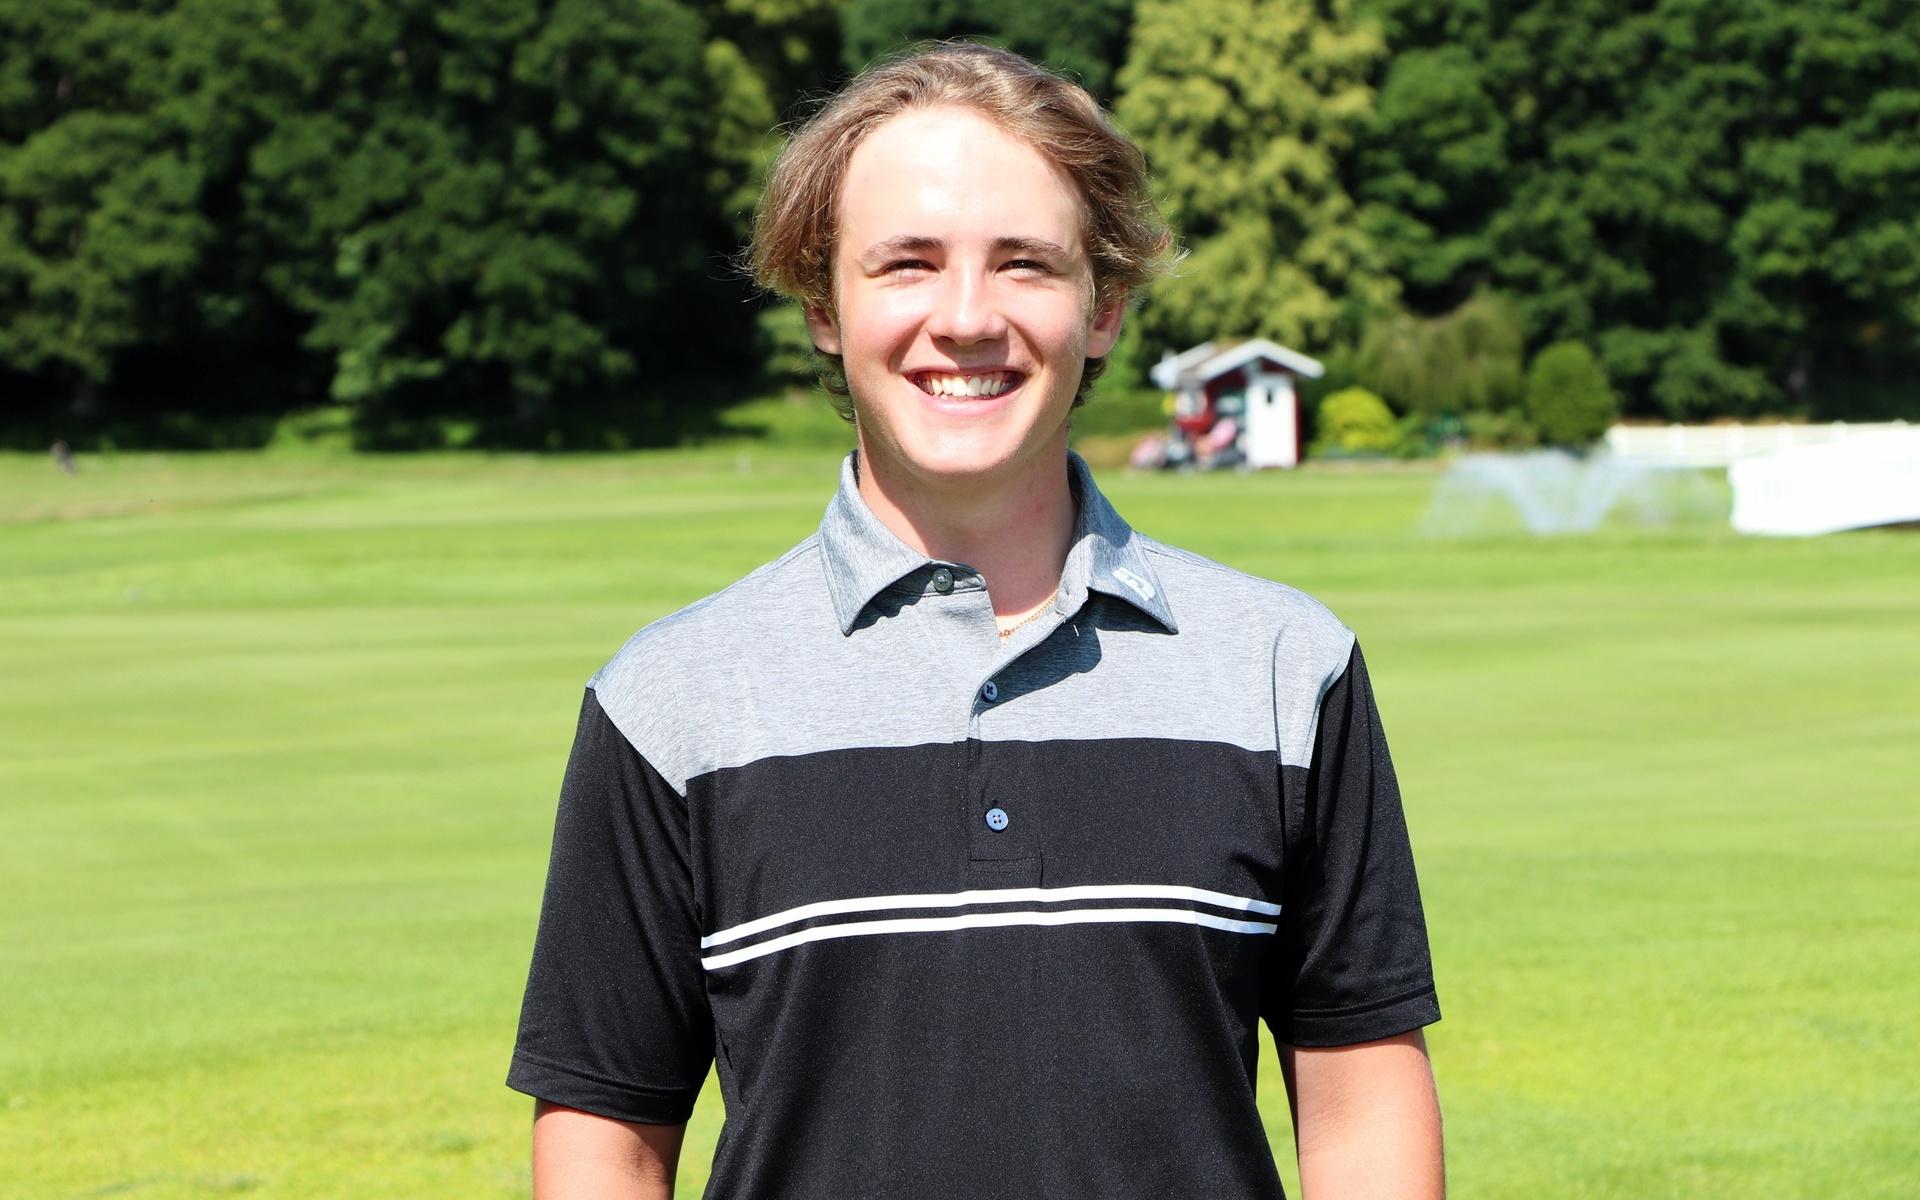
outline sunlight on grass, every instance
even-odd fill
[[[584,457],[172,455],[84,458],[71,478],[34,456],[0,456],[0,869],[9,902],[0,907],[0,1148],[9,1196],[524,1196],[528,1103],[502,1086],[535,918],[560,772],[583,682],[632,630],[771,559],[814,528],[835,481],[835,426],[777,409],[744,419],[809,423],[819,440],[788,449],[737,439],[686,451]],[[1421,526],[1437,474],[1416,469],[1215,476],[1106,476],[1115,504],[1148,533],[1313,591],[1358,630],[1372,665],[1418,851],[1446,1020],[1429,1032],[1444,1100],[1455,1194],[1474,1197],[1908,1196],[1912,1187],[1920,836],[1911,783],[1920,731],[1920,538],[1886,531],[1802,541],[1742,540],[1709,511],[1660,528],[1615,522],[1588,538],[1434,537]],[[722,1114],[711,1086],[688,1138],[681,1194],[697,1194]],[[1291,1158],[1283,1093],[1267,1052],[1260,1088],[1277,1154]]]

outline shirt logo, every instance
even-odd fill
[[[1153,586],[1144,579],[1126,568],[1116,568],[1112,573],[1115,579],[1129,588],[1137,594],[1144,600],[1152,600],[1156,594]]]

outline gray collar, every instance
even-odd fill
[[[1161,624],[1170,634],[1178,631],[1163,588],[1148,562],[1140,538],[1100,493],[1083,458],[1069,450],[1070,480],[1078,500],[1076,525],[1063,572],[1059,603],[1064,614],[1076,611],[1091,591],[1121,599]],[[858,492],[856,450],[843,460],[839,489],[828,506],[819,531],[830,595],[843,634],[851,634],[864,610],[879,592],[917,570],[939,564],[907,546],[872,513]]]

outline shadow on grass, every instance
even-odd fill
[[[729,423],[726,415],[746,397],[765,391],[756,381],[713,377],[651,381],[645,389],[535,401],[493,397],[454,413],[427,402],[425,396],[399,396],[389,403],[354,406],[322,403],[287,408],[218,406],[187,410],[133,397],[106,397],[82,407],[65,402],[23,403],[0,415],[0,449],[43,453],[60,440],[77,452],[286,450],[394,453],[455,450],[565,452],[603,452],[676,446],[726,437],[754,436],[751,424]]]

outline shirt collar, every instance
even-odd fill
[[[1063,612],[1075,611],[1091,591],[1117,597],[1149,616],[1171,633],[1178,631],[1165,592],[1147,560],[1141,537],[1123,520],[1099,490],[1085,461],[1069,450],[1070,481],[1078,501],[1075,531],[1063,572],[1060,600]],[[933,561],[906,545],[872,513],[858,492],[857,450],[843,459],[839,488],[828,506],[819,530],[829,592],[842,633],[850,635],[867,605],[885,588]]]

